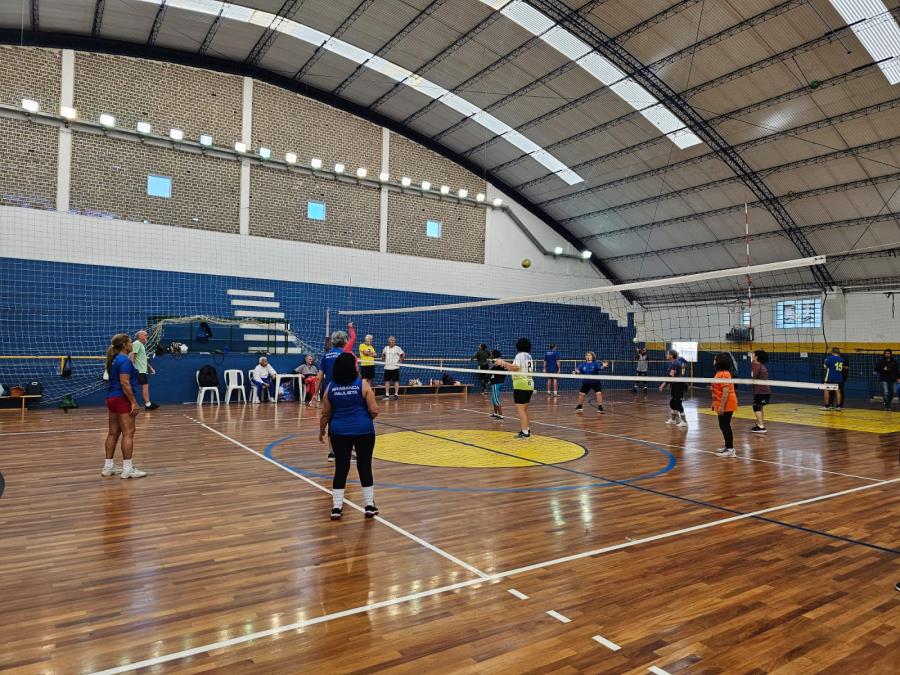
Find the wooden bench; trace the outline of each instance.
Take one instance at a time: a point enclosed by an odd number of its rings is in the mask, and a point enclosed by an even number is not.
[[[13,407],[4,407],[0,408],[0,411],[15,411],[19,408],[23,415],[26,410],[26,399],[38,399],[42,398],[42,395],[23,395],[21,396],[0,396],[0,400],[17,400],[21,399],[21,408]]]
[[[400,385],[400,391],[402,395],[421,395],[425,394],[442,395],[447,395],[458,394],[467,397],[470,384],[444,384],[436,385],[426,384],[424,385]],[[378,385],[372,388],[376,395],[380,397],[384,396],[385,388],[383,385]]]

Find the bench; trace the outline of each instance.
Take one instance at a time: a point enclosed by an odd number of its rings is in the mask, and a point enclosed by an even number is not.
[[[465,384],[446,384],[434,385],[429,384],[425,385],[400,385],[400,391],[402,395],[416,395],[429,394],[438,395],[459,394],[465,397],[468,397],[468,388],[473,385]],[[384,385],[378,385],[373,387],[375,394],[380,397],[384,395],[385,388]]]
[[[26,399],[38,399],[42,398],[42,395],[23,395],[21,396],[0,396],[0,400],[17,400],[21,399],[21,407],[20,409],[23,415],[26,409]],[[16,407],[2,407],[0,411],[14,411],[20,408]]]

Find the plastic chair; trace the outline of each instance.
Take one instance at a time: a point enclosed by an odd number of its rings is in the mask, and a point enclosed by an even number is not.
[[[208,391],[210,394],[210,402],[211,404],[214,397],[216,404],[220,403],[219,391],[217,386],[205,387],[201,387],[199,383],[199,369],[195,373],[195,380],[197,383],[198,389],[197,404],[200,405],[204,402],[205,395]]]
[[[238,398],[247,404],[246,393],[244,388],[243,371],[236,369],[227,369],[224,373],[226,387],[225,396],[225,404],[229,404],[233,393],[239,394]]]
[[[260,403],[260,399],[256,387],[253,383],[253,369],[248,370],[248,376],[249,386],[251,393],[251,403]],[[263,392],[266,399],[271,401],[272,397],[270,391],[268,387],[264,387]]]

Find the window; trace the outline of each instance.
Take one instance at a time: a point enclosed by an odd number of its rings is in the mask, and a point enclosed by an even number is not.
[[[742,326],[751,326],[751,315],[750,310],[744,310],[742,313]]]
[[[309,201],[307,205],[307,219],[323,221],[326,219],[326,205],[324,202],[314,201]]]
[[[820,328],[822,324],[822,311],[821,300],[814,298],[776,302],[776,328],[781,329],[814,328]]]
[[[434,220],[428,220],[426,223],[426,236],[433,238],[441,238],[442,234],[442,222]]]
[[[148,196],[164,198],[168,199],[171,198],[172,186],[172,180],[170,177],[155,175],[148,175],[147,180],[147,192]]]
[[[698,342],[693,341],[672,342],[672,349],[676,350],[685,361],[693,363],[697,361],[698,355]]]

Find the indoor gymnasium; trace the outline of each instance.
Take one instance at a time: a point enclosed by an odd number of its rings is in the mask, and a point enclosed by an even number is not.
[[[308,673],[896,674],[900,660],[900,1],[886,0],[1,0],[0,5],[0,671],[19,674]]]

